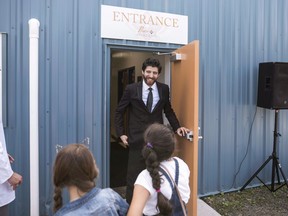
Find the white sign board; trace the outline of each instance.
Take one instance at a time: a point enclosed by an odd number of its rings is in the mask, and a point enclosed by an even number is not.
[[[103,5],[101,5],[101,37],[104,38],[118,39],[133,40],[143,41],[160,42],[167,43],[184,44],[188,44],[188,16],[166,13],[156,12],[126,8]]]

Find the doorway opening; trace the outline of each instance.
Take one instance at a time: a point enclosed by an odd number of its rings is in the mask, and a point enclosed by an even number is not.
[[[125,148],[116,134],[115,130],[114,119],[115,111],[125,89],[126,85],[133,83],[138,82],[142,80],[142,64],[145,59],[152,57],[159,59],[162,66],[162,71],[158,81],[170,85],[170,60],[169,55],[155,55],[153,52],[155,51],[140,51],[120,49],[111,49],[110,82],[110,187],[114,189],[124,196],[125,192],[126,180],[128,160],[129,147]],[[124,118],[125,119],[127,118],[127,112]],[[127,120],[124,121],[124,125],[126,124]],[[127,125],[126,126],[126,132],[127,130]]]

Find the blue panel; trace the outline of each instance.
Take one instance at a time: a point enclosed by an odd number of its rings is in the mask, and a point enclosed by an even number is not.
[[[7,127],[5,133],[9,152],[17,158],[13,168],[24,176],[24,182],[17,192],[17,198],[11,206],[11,215],[29,215],[29,88],[29,80],[28,19],[37,18],[40,22],[39,82],[40,90],[39,103],[40,159],[40,207],[41,215],[51,215],[53,202],[52,167],[56,153],[55,144],[65,145],[74,142],[79,142],[85,138],[89,137],[91,150],[95,156],[101,172],[97,185],[101,187],[109,186],[109,169],[110,103],[110,55],[109,45],[115,45],[119,47],[144,50],[145,48],[176,49],[179,45],[135,41],[100,39],[100,4],[187,15],[189,22],[189,41],[200,39],[200,80],[199,123],[203,140],[199,140],[199,161],[198,192],[200,196],[239,189],[272,152],[274,121],[274,111],[256,107],[259,62],[276,61],[288,62],[288,2],[273,0],[269,1],[257,0],[253,1],[245,0],[232,1],[186,0],[175,1],[163,0],[156,1],[144,0],[107,0],[97,1],[63,0],[59,1],[45,0],[1,0],[0,15],[0,32],[8,32],[8,106]],[[288,138],[285,133],[288,127],[286,110],[280,110],[279,132],[283,134],[279,139],[279,156],[284,172],[288,174],[288,157],[286,157]],[[260,175],[266,183],[271,181],[270,166],[263,170]],[[260,184],[254,179],[248,187]]]

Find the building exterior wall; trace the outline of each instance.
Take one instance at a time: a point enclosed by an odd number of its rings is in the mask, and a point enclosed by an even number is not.
[[[208,0],[181,0],[177,1],[165,0],[158,1],[140,0],[128,0],[124,1],[106,0],[99,1],[89,0],[82,1],[78,0],[0,0],[0,31],[8,34],[8,57],[7,94],[8,92],[6,139],[9,152],[16,158],[13,168],[23,175],[24,183],[17,191],[17,197],[11,206],[11,215],[29,215],[29,209],[29,49],[28,20],[34,17],[40,21],[39,58],[39,83],[40,169],[40,215],[51,215],[53,195],[52,176],[52,167],[56,152],[55,146],[80,141],[88,137],[90,141],[90,147],[102,172],[97,184],[102,187],[106,187],[108,183],[107,140],[109,136],[109,74],[109,46],[115,45],[125,47],[171,49],[178,48],[176,44],[163,44],[148,42],[102,39],[100,35],[100,20],[101,4],[170,13],[188,15],[189,25],[189,41],[200,40],[200,86],[199,117],[200,133],[204,138],[199,141],[199,177],[198,192],[199,196],[239,189],[272,152],[274,121],[274,111],[256,107],[258,72],[258,63],[268,61],[288,62],[288,14],[288,1],[276,0],[265,1],[233,0],[214,1]],[[279,128],[281,135],[279,145],[279,156],[284,172],[288,174],[288,157],[286,157],[288,139],[285,133],[288,127],[286,110],[280,110]],[[266,183],[271,181],[271,165],[263,170],[260,175]],[[253,181],[249,186],[258,185],[259,181]]]

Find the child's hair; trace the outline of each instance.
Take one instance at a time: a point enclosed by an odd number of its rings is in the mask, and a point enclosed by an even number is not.
[[[174,132],[166,126],[162,124],[154,123],[147,128],[144,134],[144,140],[146,145],[143,147],[142,154],[145,160],[146,167],[152,179],[153,188],[157,191],[157,202],[156,209],[158,206],[159,212],[160,210],[160,215],[172,215],[172,206],[167,198],[162,194],[160,186],[161,184],[161,180],[160,176],[159,171],[160,162],[169,159],[172,155],[174,151],[176,143],[176,140]]]
[[[67,186],[76,186],[79,190],[83,192],[87,192],[91,190],[96,185],[95,180],[98,175],[98,170],[94,158],[92,154],[86,146],[82,144],[69,144],[59,151],[56,157],[53,170],[54,192],[54,212],[63,206],[62,199],[62,189]]]

